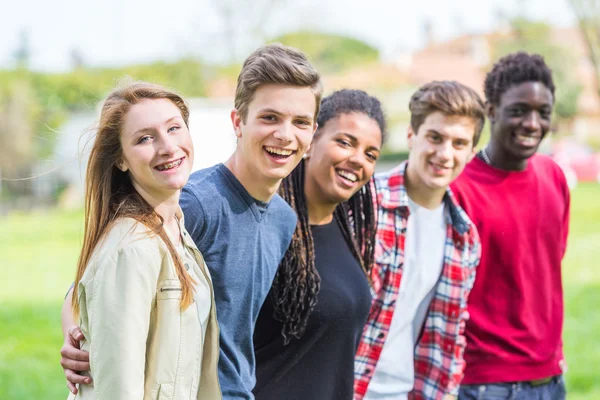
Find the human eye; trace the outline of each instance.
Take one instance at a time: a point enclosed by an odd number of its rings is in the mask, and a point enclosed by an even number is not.
[[[374,162],[375,161],[377,161],[379,155],[377,153],[369,152],[368,151],[367,156],[370,160]]]
[[[180,126],[178,125],[174,125],[170,127],[167,132],[173,132],[180,129]]]
[[[517,107],[513,107],[508,110],[510,116],[518,117],[519,116],[523,116],[525,113],[525,108],[521,106],[515,106]]]
[[[296,124],[301,125],[303,127],[307,127],[312,125],[312,123],[310,121],[302,119],[296,121]]]
[[[465,140],[456,140],[454,143],[456,148],[462,148],[466,146],[468,142]]]
[[[263,120],[269,122],[275,122],[277,121],[277,117],[276,116],[271,114],[267,114],[260,117]]]
[[[348,140],[343,138],[338,138],[340,139],[336,139],[336,142],[343,146],[344,147],[350,147],[351,145],[351,144]]]
[[[441,135],[440,135],[436,133],[431,133],[429,136],[430,141],[431,141],[434,143],[441,143],[442,139]]]
[[[540,112],[540,116],[544,119],[549,120],[551,117],[552,112],[549,109],[545,109]]]
[[[147,142],[151,139],[151,137],[150,135],[146,135],[141,137],[140,137],[137,142],[137,144],[143,144]]]

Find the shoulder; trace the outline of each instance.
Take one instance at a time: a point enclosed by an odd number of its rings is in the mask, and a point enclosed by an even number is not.
[[[530,162],[537,168],[543,168],[554,173],[558,173],[559,172],[564,175],[561,168],[549,155],[538,153],[531,157]]]
[[[152,275],[158,275],[163,263],[164,258],[168,251],[165,243],[140,222],[130,218],[123,218],[114,222],[95,248],[82,282],[84,284],[94,276],[100,274],[122,275],[134,274],[138,276],[145,275],[152,271]]]
[[[270,206],[275,212],[279,213],[284,216],[291,217],[295,219],[296,217],[296,213],[292,208],[279,194],[275,194],[270,202]]]
[[[199,170],[191,174],[187,183],[182,190],[182,196],[190,196],[200,201],[202,201],[213,198],[219,187],[222,183],[223,179],[223,175],[219,172],[220,164],[211,167]]]
[[[567,182],[566,177],[562,168],[549,156],[545,154],[536,153],[530,160],[534,168],[537,173],[543,175],[543,176],[539,178],[551,178],[553,184],[558,184],[562,188],[568,192],[568,186]]]
[[[231,197],[231,187],[224,174],[220,170],[223,164],[219,164],[214,166],[194,172],[181,192],[180,199],[180,205],[186,217],[186,226],[190,233],[194,234],[196,230],[193,226],[204,223],[206,219],[210,219],[213,215],[221,213],[222,207],[226,206],[227,199]]]
[[[138,253],[146,258],[151,259],[162,258],[166,250],[166,246],[162,240],[143,224],[131,218],[120,218],[112,224],[100,242],[96,251],[97,255],[105,259],[121,254],[126,255],[132,253]]]
[[[269,206],[269,213],[273,218],[273,219],[282,230],[288,232],[292,234],[296,226],[297,220],[297,215],[293,208],[279,195],[277,193],[271,200]]]
[[[374,179],[376,186],[377,190],[388,190],[397,188],[403,184],[404,180],[404,174],[406,166],[406,162],[404,162],[399,165],[387,171],[374,174]]]
[[[477,175],[481,173],[488,168],[486,164],[485,167],[487,168],[481,168],[484,166],[480,164],[480,160],[476,157],[465,165],[464,169],[456,178],[451,184],[452,189],[455,193],[465,188],[478,183]]]

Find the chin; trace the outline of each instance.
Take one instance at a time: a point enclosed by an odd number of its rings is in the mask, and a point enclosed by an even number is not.
[[[282,166],[279,168],[274,168],[264,171],[263,170],[263,175],[268,178],[273,179],[283,179],[285,178],[292,172],[293,168],[289,168],[289,166],[285,165],[287,166]]]
[[[442,178],[438,177],[433,177],[429,179],[427,186],[431,189],[435,190],[442,189],[446,189],[449,185],[451,181],[449,178],[443,177]]]

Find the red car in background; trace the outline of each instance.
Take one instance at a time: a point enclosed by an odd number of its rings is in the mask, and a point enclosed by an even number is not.
[[[596,182],[600,183],[600,152],[593,152],[591,148],[585,145],[571,141],[559,141],[553,145],[552,153],[552,157],[556,163],[563,168],[570,187],[574,187],[579,182]]]

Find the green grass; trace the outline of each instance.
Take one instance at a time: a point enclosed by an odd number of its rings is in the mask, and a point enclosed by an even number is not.
[[[74,270],[82,236],[82,212],[53,212],[24,215],[13,215],[0,219],[0,361],[0,400],[40,399],[49,400],[66,398],[67,391],[59,359],[59,350],[62,344],[60,325],[60,310],[63,297],[74,276]],[[600,330],[600,237],[600,185],[579,185],[572,195],[572,217],[568,251],[563,267],[566,307],[566,315],[564,335],[565,348],[569,369],[566,375],[570,400],[600,399],[600,385],[598,361],[600,357],[598,338]]]

